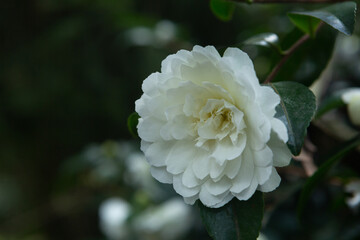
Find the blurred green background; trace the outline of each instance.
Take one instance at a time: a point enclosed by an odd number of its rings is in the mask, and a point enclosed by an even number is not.
[[[126,126],[127,116],[134,111],[134,101],[140,97],[142,81],[151,73],[160,70],[161,61],[168,55],[182,48],[191,49],[193,45],[214,45],[220,49],[226,46],[232,46],[258,33],[275,32],[281,37],[291,31],[292,26],[286,15],[286,11],[310,7],[302,5],[239,5],[231,22],[223,23],[210,12],[208,1],[193,1],[157,0],[151,1],[129,0],[26,0],[3,1],[0,10],[0,183],[0,239],[40,239],[107,239],[99,228],[98,207],[106,197],[120,196],[134,203],[135,208],[141,209],[148,204],[164,199],[153,200],[141,191],[136,192],[124,183],[124,166],[122,158],[126,158],[127,148],[118,142],[126,142],[137,149],[139,141],[131,137]],[[267,49],[248,47],[247,51],[254,60],[259,78],[263,79],[271,69],[269,57],[272,53]],[[347,65],[342,67],[338,77],[348,76],[341,86],[359,86],[359,65],[351,68]],[[207,239],[206,234],[201,226],[196,225],[184,239]],[[112,162],[106,170],[120,168],[106,175],[93,173],[95,168],[108,164]],[[309,130],[321,144],[325,145],[322,131],[315,127]],[[358,50],[350,49],[353,59],[359,60],[359,37],[354,40]],[[84,160],[90,150],[98,157],[93,162]],[[289,226],[290,231],[300,231]]]

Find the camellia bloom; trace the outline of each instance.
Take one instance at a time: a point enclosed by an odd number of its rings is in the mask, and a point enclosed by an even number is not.
[[[136,102],[136,110],[140,117],[138,126],[138,133],[141,139],[141,148],[151,166],[151,172],[154,178],[164,183],[172,183],[176,192],[184,197],[186,203],[193,204],[198,198],[205,206],[216,208],[222,206],[235,197],[241,200],[248,200],[256,190],[267,192],[274,190],[280,184],[280,178],[274,167],[280,167],[290,164],[291,154],[286,145],[288,138],[287,130],[284,124],[275,117],[275,108],[280,102],[280,98],[269,86],[260,86],[252,62],[247,54],[236,48],[228,48],[222,58],[213,46],[204,47],[195,46],[192,51],[181,50],[175,54],[167,57],[162,63],[161,72],[151,74],[143,83],[142,87],[144,94]]]

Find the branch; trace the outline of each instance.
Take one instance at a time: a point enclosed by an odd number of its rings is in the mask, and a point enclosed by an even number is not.
[[[280,3],[284,4],[285,3],[327,3],[344,2],[349,0],[230,0],[234,2],[245,3],[251,3],[249,4],[256,3],[264,4],[269,3]]]
[[[283,65],[294,52],[305,42],[311,37],[309,36],[311,35],[307,34],[303,36],[296,42],[286,51],[284,52],[283,56],[279,62],[273,69],[264,82],[264,84],[266,84],[270,83],[279,71]],[[315,32],[317,33],[320,28],[323,24],[323,22],[321,22],[317,28]],[[300,1],[306,1],[304,0],[297,0]],[[258,0],[261,1],[266,1],[264,0]],[[283,0],[279,0],[281,1]],[[317,0],[319,1],[321,0]]]

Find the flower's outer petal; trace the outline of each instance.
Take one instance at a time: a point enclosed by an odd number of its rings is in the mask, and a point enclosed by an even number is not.
[[[191,197],[183,197],[186,204],[188,204],[193,205],[199,198],[198,194],[195,195]]]
[[[208,192],[207,188],[204,186],[203,186],[200,191],[199,198],[200,200],[205,206],[210,207],[221,205],[222,206],[226,204],[224,200],[226,200],[225,199],[229,193],[228,192],[215,196]]]
[[[141,140],[140,146],[140,150],[145,153],[148,148],[153,143],[151,142],[146,142],[148,141]]]
[[[288,140],[288,132],[286,127],[284,123],[280,120],[276,118],[273,118],[271,122],[272,128],[272,129],[283,142],[284,143],[286,143]],[[283,143],[282,145],[284,145]]]
[[[186,50],[181,50],[174,54],[170,55],[163,60],[161,64],[161,73],[165,73],[172,74],[176,76],[180,76],[180,68],[183,64],[192,65],[193,63],[192,56],[191,52],[190,52]]]
[[[220,165],[215,159],[211,159],[210,164],[210,177],[212,180],[217,181],[225,174],[224,171],[226,167],[226,164]]]
[[[237,48],[227,48],[223,55],[224,58],[230,58],[238,68],[234,68],[234,69],[238,69],[240,67],[248,67],[249,69],[253,69],[251,71],[251,73],[257,80],[256,74],[254,68],[253,62],[252,61],[246,53]],[[258,81],[254,82],[256,83],[257,82],[258,84]]]
[[[141,98],[135,101],[135,111],[141,116],[139,117],[144,116],[150,116],[151,114],[151,112],[147,109],[146,104],[146,98],[150,98],[144,94]]]
[[[159,83],[158,85],[159,79],[158,80],[160,73],[156,72],[157,73],[153,73],[144,80],[142,85],[142,89],[145,94],[151,97],[159,95],[159,87],[158,89]]]
[[[236,177],[238,173],[239,175],[239,171],[241,166],[241,157],[239,157],[237,158],[232,160],[228,162],[227,161],[226,168],[224,171],[226,176],[231,179],[234,179],[235,175]]]
[[[276,167],[282,167],[286,166],[290,163],[292,156],[292,155],[286,144],[285,144],[277,137],[279,136],[272,132],[270,141],[267,143],[268,145],[271,149],[273,153],[273,165]]]
[[[198,157],[194,159],[193,166],[192,164],[193,171],[196,177],[201,180],[203,179],[210,174],[210,161],[209,156],[206,155],[206,153],[201,153],[199,149]]]
[[[183,79],[187,81],[190,81],[200,86],[205,82],[210,82],[216,84],[221,85],[222,79],[222,75],[220,71],[216,68],[214,64],[208,61],[202,63],[198,63],[193,67],[188,66],[184,65],[181,66],[181,74]]]
[[[152,143],[146,150],[145,152],[146,158],[151,165],[157,167],[162,167],[166,165],[166,160],[168,157],[171,150],[174,146],[176,142],[170,141],[160,141],[158,142]]]
[[[273,167],[269,166],[267,167],[256,167],[255,169],[255,173],[258,184],[263,184],[267,181],[269,180],[271,174],[272,168]]]
[[[178,174],[173,176],[173,186],[175,191],[179,194],[184,197],[191,197],[199,193],[200,188],[198,187],[193,188],[189,188],[183,185],[182,182],[182,174]]]
[[[189,165],[188,165],[183,174],[182,181],[183,185],[189,188],[192,188],[197,186],[201,184],[202,182],[201,180],[196,177],[194,171],[193,173],[192,164],[191,164]]]
[[[245,87],[248,92],[247,93],[248,96],[253,99],[256,95],[256,92],[260,86],[254,68],[252,61],[246,53],[237,48],[228,48],[224,53],[223,57],[223,61],[227,63],[234,72],[235,76],[236,76],[235,81],[238,81],[241,85]]]
[[[254,175],[254,164],[252,158],[248,158],[249,154],[244,154],[243,158],[242,156],[240,171],[239,172],[233,180],[233,185],[230,190],[230,191],[234,193],[239,193],[250,186],[252,179]],[[248,149],[247,151],[244,152],[248,152]]]
[[[263,113],[269,118],[274,116],[276,112],[275,110],[276,106],[280,103],[280,98],[271,87],[265,86],[261,86],[260,88],[260,92],[258,100],[260,107],[261,105],[262,111]]]
[[[233,196],[230,192],[223,198],[223,200],[217,204],[210,206],[213,208],[218,208],[222,207],[229,202],[234,198],[234,194]]]
[[[165,113],[165,109],[168,108],[167,103],[168,105],[167,97],[164,95],[157,95],[159,96],[153,97],[147,101],[146,107],[151,114],[152,117],[158,119],[165,121],[166,119]]]
[[[273,157],[273,153],[269,147],[267,146],[265,146],[262,150],[256,151],[251,152],[252,156],[252,157],[254,160],[254,162],[255,166],[260,167],[266,167],[272,164]]]
[[[147,117],[143,118],[140,118],[137,127],[140,138],[146,141],[151,142],[159,141],[161,140],[160,131],[164,123],[161,121],[152,117]]]
[[[175,175],[178,174],[183,173],[187,167],[193,160],[196,156],[197,151],[198,151],[194,145],[189,141],[183,140],[185,141],[177,141],[171,149],[166,160],[166,167],[167,171]]]
[[[220,180],[221,181],[215,182],[211,179],[208,179],[204,184],[204,185],[209,193],[212,195],[217,196],[222,194],[226,192],[230,189],[231,185],[231,181],[228,178],[224,177]]]
[[[171,184],[173,181],[173,175],[167,172],[165,168],[163,167],[155,167],[151,166],[150,169],[151,175],[160,182],[162,183],[166,183]]]
[[[255,175],[251,181],[250,185],[246,189],[239,193],[233,194],[240,200],[248,200],[255,192],[258,186],[258,183],[255,177]]]
[[[248,143],[250,144],[251,148],[255,150],[259,150],[264,148],[266,142],[269,140],[271,131],[271,126],[268,126],[268,129],[265,129],[261,127],[268,121],[262,113],[260,108],[257,104],[253,103],[249,103],[246,107],[245,111],[244,112],[247,126],[246,131],[247,129]],[[265,133],[264,130],[267,130]]]
[[[275,168],[272,168],[272,171],[269,180],[267,181],[263,184],[258,186],[258,190],[262,191],[263,192],[268,192],[272,191],[278,187],[280,183],[281,179],[277,172]]]
[[[220,55],[214,46],[210,46],[202,47],[198,45],[195,45],[193,49],[193,53],[199,53],[204,56],[210,60],[217,60],[217,61],[221,59],[221,57]]]

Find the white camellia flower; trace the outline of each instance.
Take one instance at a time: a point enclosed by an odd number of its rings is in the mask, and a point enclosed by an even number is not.
[[[358,211],[358,209],[360,205],[360,180],[357,179],[350,182],[345,186],[345,191],[349,193],[351,193],[354,195],[351,197],[346,199],[346,203],[347,203],[349,207],[355,211]]]
[[[191,212],[191,208],[187,205],[179,198],[172,198],[158,206],[149,208],[147,209],[134,219],[133,225],[136,232],[140,235],[140,239],[158,239],[169,240],[178,239],[186,233],[190,229],[193,222]]]
[[[280,167],[290,164],[291,154],[286,145],[288,138],[287,129],[281,121],[274,117],[275,113],[275,107],[281,102],[279,97],[269,86],[260,86],[252,62],[247,54],[236,48],[228,48],[222,58],[213,46],[204,47],[195,46],[192,51],[181,50],[175,54],[167,57],[162,63],[161,72],[152,74],[143,82],[142,89],[144,93],[136,102],[136,110],[140,117],[138,126],[138,133],[141,138],[141,148],[151,166],[151,172],[154,178],[164,183],[172,183],[176,192],[184,197],[185,203],[192,204],[198,199],[206,206],[216,208],[223,206],[234,197],[240,200],[248,200],[256,190],[267,192],[274,190],[280,184],[280,178],[274,167]]]
[[[104,234],[111,240],[121,240],[128,239],[128,227],[126,224],[126,222],[129,217],[131,212],[131,208],[130,204],[121,198],[115,197],[108,199],[101,203],[101,205],[99,209],[100,227]]]
[[[348,112],[351,122],[355,125],[360,126],[360,88],[351,88],[344,92],[344,94],[342,95],[342,99],[347,105]]]

